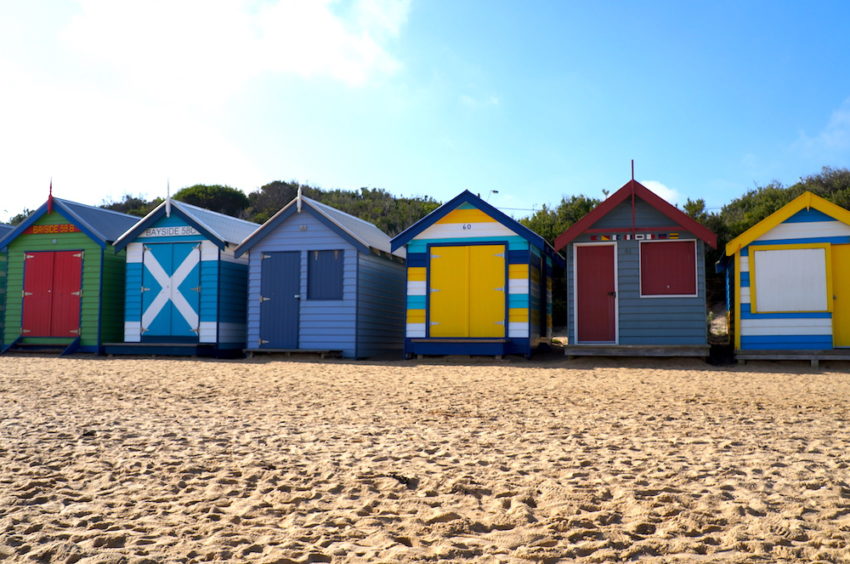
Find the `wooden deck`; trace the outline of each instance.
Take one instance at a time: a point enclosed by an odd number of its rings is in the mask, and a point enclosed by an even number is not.
[[[685,357],[708,358],[710,351],[710,345],[671,345],[667,346],[651,345],[589,345],[564,345],[564,354],[569,358],[581,356],[605,356],[628,357]]]
[[[312,349],[274,349],[265,348],[261,349],[245,349],[244,351],[248,358],[253,358],[254,354],[278,354],[290,357],[294,355],[302,356],[311,355],[317,355],[321,358],[340,358],[342,354],[342,350]]]
[[[750,360],[808,360],[813,368],[818,368],[820,361],[829,360],[850,360],[850,349],[831,349],[827,350],[759,350],[737,351],[736,356],[739,363],[744,364]]]

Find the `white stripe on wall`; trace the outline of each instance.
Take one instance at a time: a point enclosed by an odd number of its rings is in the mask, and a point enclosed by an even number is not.
[[[426,281],[408,281],[407,289],[408,295],[420,296],[421,295],[426,295]]]
[[[144,247],[142,243],[129,243],[127,246],[126,259],[127,263],[141,263],[143,259],[143,249]]]
[[[199,333],[199,342],[206,343],[215,343],[217,335],[217,323],[213,321],[214,322],[200,322]]]
[[[747,304],[751,303],[750,292],[750,287],[740,287],[740,304]]]
[[[406,326],[406,333],[408,338],[425,338],[425,323],[408,323]]]
[[[218,260],[219,256],[219,249],[215,244],[208,240],[201,241],[200,251],[201,249],[201,261],[213,261]]]
[[[760,242],[781,239],[793,239],[823,237],[850,236],[850,226],[838,221],[826,221],[822,222],[809,222],[783,223],[775,227],[755,241]]]
[[[501,223],[497,222],[487,222],[485,223],[457,223],[435,224],[425,230],[415,238],[420,239],[457,238],[489,237],[504,236],[515,236],[516,234]]]
[[[784,335],[788,336],[799,335],[832,335],[832,320],[827,318],[793,318],[791,319],[741,319],[741,330],[742,336],[767,336]]]
[[[509,294],[529,294],[529,283],[528,279],[509,279]]]
[[[740,272],[749,272],[749,257],[747,256],[744,256],[740,257]]]
[[[508,328],[508,337],[513,338],[529,338],[529,326],[528,322],[510,322]]]
[[[141,321],[125,321],[124,326],[124,342],[140,342],[141,330]]]

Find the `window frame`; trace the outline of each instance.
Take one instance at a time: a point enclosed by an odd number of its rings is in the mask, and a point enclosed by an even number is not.
[[[313,249],[306,251],[307,264],[306,297],[307,301],[343,301],[345,297],[345,290],[344,286],[345,274],[345,249]],[[315,297],[313,294],[312,280],[313,282],[313,253],[339,253],[339,293],[337,298],[335,293],[333,297]]]
[[[770,244],[767,240],[764,244],[751,244],[748,248],[748,270],[750,281],[750,304],[751,312],[755,314],[811,313],[831,313],[833,309],[833,301],[831,243],[806,243],[782,245]],[[808,249],[824,249],[825,303],[825,309],[762,310],[758,309],[757,288],[757,265],[756,252],[804,250]]]
[[[659,239],[639,240],[638,272],[639,292],[640,298],[654,299],[663,298],[690,298],[699,297],[698,245],[697,239],[693,238],[685,239]],[[643,254],[643,244],[650,244],[682,243],[692,242],[694,261],[693,265],[694,271],[694,292],[687,294],[675,293],[677,294],[645,294],[643,280],[643,266],[642,262]]]

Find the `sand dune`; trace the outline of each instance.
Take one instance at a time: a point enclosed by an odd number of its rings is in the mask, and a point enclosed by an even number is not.
[[[850,379],[844,366],[827,366],[823,373],[789,363],[717,369],[695,361],[456,361],[367,363],[275,361],[221,361],[3,357],[0,370],[0,560],[66,562],[191,562],[214,561],[304,562],[419,561],[540,562],[645,559],[649,561],[848,561],[850,556]]]

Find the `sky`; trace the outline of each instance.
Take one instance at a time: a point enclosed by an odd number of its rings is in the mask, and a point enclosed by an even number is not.
[[[197,183],[230,185],[248,193],[273,180],[292,180],[327,189],[381,188],[400,196],[429,196],[444,202],[467,188],[517,218],[576,193],[600,198],[630,180],[630,160],[635,159],[635,178],[675,204],[702,197],[713,210],[755,187],[776,181],[789,185],[826,167],[850,167],[850,2],[735,1],[381,0],[40,0],[29,2],[0,1],[0,221],[44,203],[52,179],[55,196],[95,205],[131,194],[151,198]]]

